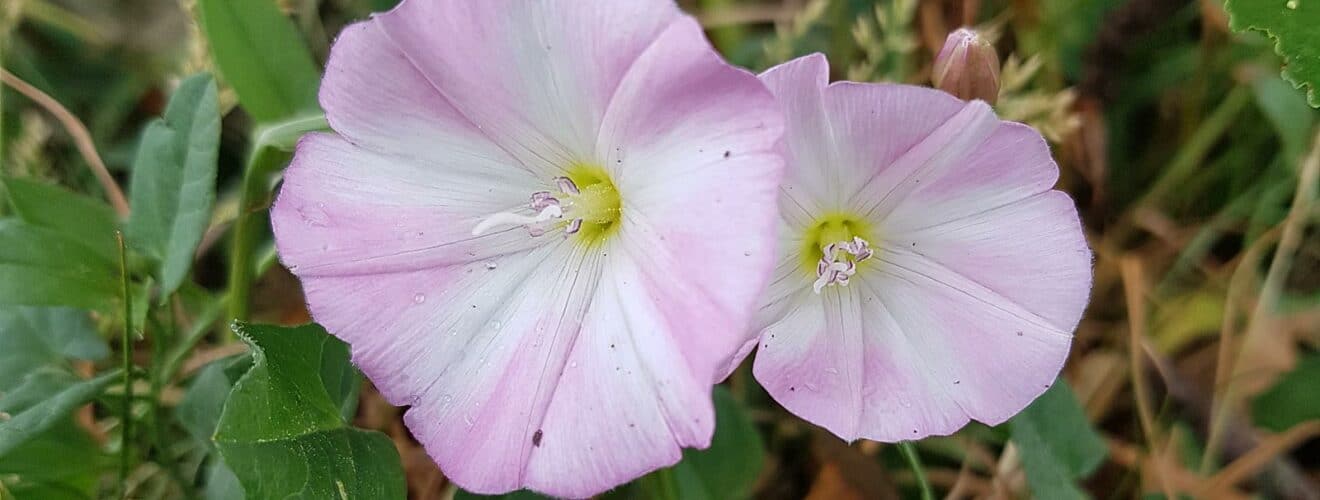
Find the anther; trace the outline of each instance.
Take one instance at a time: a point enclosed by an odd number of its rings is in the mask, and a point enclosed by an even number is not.
[[[827,286],[834,284],[847,287],[857,268],[857,263],[870,258],[875,254],[867,241],[859,237],[854,236],[853,240],[827,244],[822,247],[822,256],[817,265],[817,278],[813,284],[813,291],[818,294]]]

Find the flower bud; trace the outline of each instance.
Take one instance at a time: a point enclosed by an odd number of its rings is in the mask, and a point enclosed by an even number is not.
[[[931,79],[936,87],[960,98],[968,100],[979,99],[991,104],[995,103],[1000,89],[1000,61],[993,45],[975,31],[968,28],[961,28],[949,34],[943,47],[936,58]]]

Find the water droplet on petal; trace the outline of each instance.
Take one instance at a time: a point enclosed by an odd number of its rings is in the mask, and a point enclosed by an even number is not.
[[[489,261],[485,263],[485,266],[487,270],[495,270],[498,266],[499,265],[495,262],[493,261]]]
[[[570,363],[570,368],[576,368],[578,365],[578,363],[574,361]]]
[[[413,296],[413,302],[416,304],[421,304],[425,302],[426,298],[425,294],[419,293],[418,293]]]

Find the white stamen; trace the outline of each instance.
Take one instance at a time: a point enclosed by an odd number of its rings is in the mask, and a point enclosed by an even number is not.
[[[814,293],[819,294],[827,286],[834,284],[847,287],[857,268],[856,263],[866,260],[873,256],[874,252],[867,241],[859,237],[854,237],[853,241],[847,241],[827,244],[822,249],[822,256],[817,265],[817,273],[818,277],[813,284]]]
[[[554,179],[561,192],[571,195],[576,195],[580,194],[580,190],[572,180],[566,177],[558,177]]]
[[[490,215],[479,222],[472,230],[472,236],[480,236],[495,227],[508,226],[526,226],[533,227],[548,220],[563,217],[563,210],[557,203],[546,206],[535,216],[530,216],[509,212],[502,212]]]
[[[583,221],[581,218],[571,220],[565,230],[565,234],[574,234],[580,231]]]

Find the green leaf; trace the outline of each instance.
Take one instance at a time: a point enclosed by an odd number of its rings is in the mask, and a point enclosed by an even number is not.
[[[379,12],[387,11],[397,6],[400,0],[370,0],[371,7],[374,11]]]
[[[245,495],[243,488],[238,479],[230,469],[221,461],[217,460],[210,463],[207,467],[203,497],[207,500],[245,500]]]
[[[209,500],[243,500],[244,492],[237,478],[216,452],[212,439],[218,424],[227,396],[236,382],[252,367],[252,358],[245,354],[215,361],[207,365],[193,380],[175,412],[176,418],[192,437],[208,447],[208,462],[205,469],[203,496]]]
[[[226,464],[234,472],[249,498],[405,498],[406,490],[398,454],[390,440],[381,433],[351,428],[341,414],[344,383],[342,368],[327,367],[348,362],[346,346],[315,324],[294,328],[237,324],[234,329],[252,348],[253,367],[238,381],[225,404],[214,439]]]
[[[1308,100],[1311,106],[1320,107],[1320,28],[1320,2],[1308,0],[1228,0],[1225,8],[1229,12],[1231,28],[1237,31],[1253,29],[1265,32],[1275,43],[1275,50],[1284,60],[1285,66],[1281,75],[1299,89],[1307,87]]]
[[[717,426],[710,447],[705,450],[690,449],[684,450],[684,459],[674,467],[680,498],[689,499],[730,499],[749,498],[764,464],[764,447],[759,434],[746,412],[725,387],[717,386],[713,392]]]
[[[40,435],[0,457],[0,476],[17,479],[5,485],[16,498],[53,500],[74,499],[84,500],[93,498],[99,475],[112,463],[85,431],[74,423],[73,418],[67,417]]]
[[[1091,425],[1075,395],[1063,379],[1059,379],[1042,395],[1018,415],[1011,420],[1011,438],[1017,445],[1030,487],[1035,498],[1062,499],[1088,498],[1076,485],[1075,481],[1089,475],[1103,462],[1107,449],[1104,442]]]
[[[62,385],[69,375],[57,372],[39,372],[29,376],[22,386],[0,398],[0,412],[10,413],[10,419],[0,423],[0,457],[5,455],[56,425],[78,407],[89,402],[120,377],[117,370],[91,380],[77,382],[61,390],[52,390]],[[41,401],[34,404],[34,398]]]
[[[133,247],[158,260],[163,299],[171,294],[186,277],[198,245],[209,223],[214,202],[220,127],[215,83],[208,74],[198,74],[183,81],[168,104],[163,119],[152,122],[144,133],[134,165],[131,189],[131,214],[127,226],[127,236]]]
[[[1296,367],[1279,380],[1273,387],[1256,397],[1251,406],[1255,424],[1273,431],[1282,432],[1302,422],[1320,419],[1320,391],[1316,387],[1316,382],[1320,380],[1320,355],[1313,354],[1300,360]]]
[[[1260,76],[1250,81],[1257,105],[1274,128],[1282,144],[1286,162],[1290,164],[1297,163],[1305,153],[1309,145],[1316,114],[1306,106],[1306,97],[1281,79],[1271,76]]]
[[[107,260],[113,260],[117,257],[115,232],[120,225],[112,209],[104,202],[69,191],[55,185],[32,180],[4,176],[3,181],[10,202],[19,218],[29,224],[59,231],[79,237],[90,247],[98,252]]]
[[[86,308],[100,308],[112,303],[117,295],[116,281],[118,271],[112,262],[82,242],[61,232],[28,224],[15,219],[0,219],[0,305],[67,306]]]
[[[454,500],[481,500],[485,499],[492,500],[548,500],[549,498],[527,490],[520,490],[500,495],[481,495],[468,492],[460,489],[455,492]]]
[[[42,367],[63,365],[66,359],[100,360],[108,356],[109,352],[105,342],[97,333],[86,311],[64,308],[22,307],[0,307],[0,394],[11,389],[27,375]]]
[[[251,357],[244,355],[214,361],[201,370],[193,380],[183,398],[176,409],[175,416],[185,430],[196,439],[210,446],[228,395],[235,384],[252,366]]]
[[[273,0],[198,0],[198,6],[201,24],[222,77],[233,87],[246,111],[259,122],[268,123],[315,112],[318,108],[317,95],[320,71],[293,23],[283,15]]]

